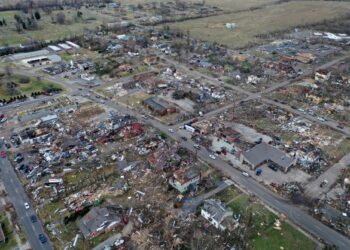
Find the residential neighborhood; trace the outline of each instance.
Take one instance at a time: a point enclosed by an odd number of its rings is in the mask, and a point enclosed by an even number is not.
[[[0,3],[0,249],[85,249],[103,250],[110,249],[281,249],[349,249],[350,233],[350,3],[346,1],[244,1],[240,0],[218,1],[81,0],[77,1],[5,0]]]

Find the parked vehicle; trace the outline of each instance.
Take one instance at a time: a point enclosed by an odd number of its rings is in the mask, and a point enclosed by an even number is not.
[[[262,174],[262,169],[257,169],[256,171],[256,175],[259,176]]]
[[[24,206],[27,211],[30,207],[28,203],[26,203],[28,202],[24,203]]]
[[[39,239],[42,244],[46,243],[47,241],[47,239],[45,235],[41,234],[39,234]]]
[[[242,175],[246,177],[249,177],[250,176],[248,172],[242,172]]]
[[[269,166],[268,167],[274,171],[277,172],[278,170],[278,166],[274,165],[276,164],[271,163],[267,165]]]
[[[36,223],[37,221],[37,217],[35,215],[31,215],[33,216],[30,216],[30,220],[31,218],[32,223]]]
[[[328,181],[327,180],[323,180],[320,185],[321,188],[325,187],[328,183]]]
[[[7,155],[5,151],[1,151],[0,154],[1,158],[6,158],[6,154]]]

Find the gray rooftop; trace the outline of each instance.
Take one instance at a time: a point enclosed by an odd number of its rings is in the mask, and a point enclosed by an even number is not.
[[[289,168],[292,164],[294,160],[294,159],[288,156],[282,151],[264,142],[262,142],[251,149],[243,153],[244,158],[251,164],[255,166],[257,166],[265,162],[270,161],[276,164],[285,170]]]
[[[119,215],[114,211],[108,208],[104,207],[105,208],[94,207],[80,220],[79,220],[77,224],[80,230],[81,231],[85,238],[89,238],[92,232],[93,233],[98,231],[102,228],[107,228],[110,224],[114,222],[119,223],[121,220]]]
[[[50,54],[50,52],[48,50],[44,49],[43,50],[39,50],[31,52],[19,53],[14,54],[9,57],[12,60],[21,60],[29,58],[34,57],[46,56]]]
[[[211,199],[209,199],[204,201],[204,204],[202,208],[203,210],[210,214],[213,219],[220,223],[227,217],[232,215],[233,214],[232,210],[219,200]]]

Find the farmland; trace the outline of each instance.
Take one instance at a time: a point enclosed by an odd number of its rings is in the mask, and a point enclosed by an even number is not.
[[[208,0],[204,2],[208,5],[215,6],[221,8],[226,11],[238,11],[245,10],[250,8],[254,8],[267,4],[272,4],[278,1],[276,0]],[[155,2],[159,2],[161,1],[143,0],[121,0],[120,2],[124,4],[134,4]],[[201,3],[201,1],[197,0],[191,0],[187,2]]]
[[[186,21],[179,23],[172,24],[171,27],[185,31],[189,31],[191,36],[196,38],[226,45],[231,48],[236,48],[243,47],[249,44],[261,42],[259,36],[282,31],[301,26],[308,25],[345,16],[350,9],[348,4],[344,2],[316,2],[306,1],[304,2],[290,2],[282,4],[278,4],[252,11],[246,11],[233,14],[229,14]],[[225,27],[225,23],[237,23],[237,28],[230,30]]]
[[[17,33],[14,16],[17,14],[26,18],[26,15],[18,11],[6,11],[0,13],[0,20],[5,19],[7,23],[7,26],[3,26],[0,30],[0,45],[24,43],[34,40],[53,40],[68,37],[74,35],[81,34],[86,29],[91,29],[100,25],[104,22],[112,21],[113,17],[99,13],[99,12],[86,9],[82,9],[82,19],[76,19],[77,12],[74,10],[67,10],[64,12],[65,16],[65,24],[59,24],[54,21],[55,18],[60,11],[54,11],[50,14],[47,14],[41,11],[41,18],[38,22],[38,28],[33,30],[23,30]]]

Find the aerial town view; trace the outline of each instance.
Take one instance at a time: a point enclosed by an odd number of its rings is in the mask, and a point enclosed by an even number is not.
[[[308,250],[350,250],[350,0],[73,0],[0,0],[0,250],[7,250]]]

